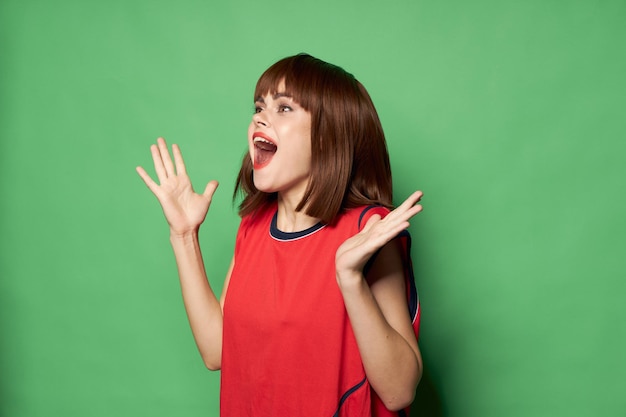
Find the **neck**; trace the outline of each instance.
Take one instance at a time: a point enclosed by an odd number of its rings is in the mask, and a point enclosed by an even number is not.
[[[305,213],[304,210],[298,211],[295,210],[300,200],[295,201],[292,199],[286,198],[278,194],[278,208],[277,225],[278,229],[284,232],[296,232],[308,229],[318,223],[319,219],[310,216]]]

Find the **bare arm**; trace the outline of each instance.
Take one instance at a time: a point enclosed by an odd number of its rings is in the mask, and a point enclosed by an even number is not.
[[[170,240],[174,250],[185,308],[196,344],[206,367],[211,370],[217,370],[221,367],[223,317],[222,305],[215,295],[207,278],[198,241],[197,233],[187,236],[171,236]],[[227,274],[224,292],[234,264],[234,257]]]
[[[414,397],[416,387],[422,375],[422,359],[409,315],[402,264],[398,247],[395,242],[387,243],[408,225],[408,220],[422,209],[416,204],[422,193],[415,193],[399,207],[382,220],[375,214],[361,232],[345,242],[337,252],[336,264],[338,281],[363,362],[367,377],[371,385],[388,409],[393,410],[403,409],[411,403]],[[366,262],[381,246],[382,248],[366,278],[361,271]]]
[[[142,167],[137,167],[137,171],[148,187],[158,199],[170,227],[170,241],[173,248],[177,264],[185,307],[196,343],[204,362],[209,369],[219,369],[221,365],[222,331],[222,308],[207,279],[198,238],[198,231],[207,214],[214,193],[218,185],[216,181],[209,182],[202,194],[195,193],[190,182],[180,150],[176,144],[172,148],[174,159],[173,163],[164,140],[159,138],[157,144],[150,147],[159,184],[155,183]],[[234,263],[234,258],[226,278],[228,279]]]

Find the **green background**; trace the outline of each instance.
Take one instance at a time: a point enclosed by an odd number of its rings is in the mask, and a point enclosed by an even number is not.
[[[215,178],[222,182],[201,236],[212,283],[218,292],[231,255],[238,220],[231,196],[252,110],[252,90],[261,71],[282,57],[304,51],[346,68],[366,85],[378,109],[387,134],[398,202],[418,187],[425,192],[425,210],[411,226],[423,317],[420,339],[427,372],[418,390],[414,416],[622,416],[626,407],[625,237],[626,1],[332,1],[280,2],[142,1],[1,0],[0,5],[0,415],[4,417],[67,416],[217,416],[219,374],[204,370],[186,321],[165,222],[157,202],[133,170],[139,164],[153,172],[148,146],[160,135],[181,146],[196,189]]]

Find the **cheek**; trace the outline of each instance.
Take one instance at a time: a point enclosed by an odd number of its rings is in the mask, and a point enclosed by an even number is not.
[[[251,122],[249,125],[247,133],[248,141],[251,142],[252,135],[254,131],[255,127],[254,122]]]
[[[252,151],[253,146],[252,137],[252,136],[254,132],[254,123],[251,123],[249,126],[247,133],[247,142],[250,150]]]

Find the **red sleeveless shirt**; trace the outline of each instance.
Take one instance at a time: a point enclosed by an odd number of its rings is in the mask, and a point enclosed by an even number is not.
[[[222,417],[275,417],[279,416],[352,417],[408,415],[387,411],[368,384],[356,342],[336,279],[334,262],[336,250],[344,241],[358,232],[372,214],[386,215],[388,210],[381,207],[364,207],[346,211],[333,226],[318,224],[302,232],[284,233],[276,228],[276,204],[242,219],[235,244],[235,266],[231,276],[224,307],[224,316],[220,408]],[[419,305],[410,262],[410,236],[405,231],[401,235],[403,242],[409,312],[417,336],[419,328]]]

